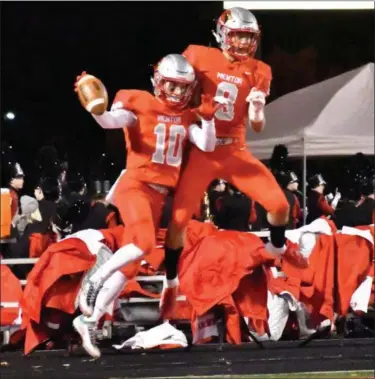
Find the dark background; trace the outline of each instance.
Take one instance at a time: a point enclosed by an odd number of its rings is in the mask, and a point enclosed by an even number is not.
[[[91,175],[107,174],[112,180],[124,166],[125,156],[122,131],[104,132],[80,105],[73,90],[76,75],[85,70],[100,78],[106,85],[111,102],[116,91],[121,88],[151,89],[152,64],[168,53],[180,53],[190,44],[215,45],[211,30],[215,28],[215,20],[223,10],[223,2],[1,2],[1,144],[11,144],[17,158],[26,171],[31,173],[35,169],[34,161],[37,150],[47,144],[56,146],[61,158],[68,158],[70,166]],[[261,58],[272,66],[274,77],[270,101],[286,93],[336,75],[374,60],[374,11],[254,11],[262,29]],[[8,110],[16,113],[16,120],[4,121],[3,116]],[[107,152],[109,156],[103,157],[102,152]]]

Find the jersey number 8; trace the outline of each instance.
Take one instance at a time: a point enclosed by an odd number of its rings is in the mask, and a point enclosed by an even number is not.
[[[154,130],[154,134],[156,134],[156,147],[155,151],[152,156],[152,162],[160,164],[165,164],[176,167],[180,166],[182,161],[182,152],[183,142],[186,136],[186,130],[184,126],[180,125],[171,125],[169,129],[169,137],[167,142],[166,139],[167,126],[163,123],[159,123]],[[165,152],[166,144],[167,146],[167,151]]]
[[[218,84],[216,94],[215,96],[219,96],[227,98],[231,101],[229,104],[221,108],[215,113],[215,117],[219,120],[228,121],[232,121],[234,118],[234,104],[237,98],[238,94],[238,90],[237,86],[231,83],[227,82],[222,82]]]

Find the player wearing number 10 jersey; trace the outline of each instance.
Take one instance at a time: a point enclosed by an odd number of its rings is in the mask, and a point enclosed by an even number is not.
[[[96,272],[91,276],[80,297],[79,303],[81,311],[87,317],[79,317],[74,320],[74,326],[83,339],[83,346],[91,356],[98,358],[101,354],[95,343],[95,328],[107,307],[120,293],[127,280],[136,274],[138,266],[143,256],[149,253],[155,245],[156,235],[165,198],[169,190],[174,188],[178,180],[184,147],[188,139],[199,149],[208,152],[213,150],[216,140],[213,116],[220,105],[205,97],[200,108],[193,110],[188,108],[196,82],[194,69],[182,55],[170,54],[161,60],[155,70],[153,80],[155,97],[146,91],[122,90],[117,93],[111,111],[99,116],[92,115],[102,127],[108,129],[123,128],[128,152],[126,172],[120,176],[114,191],[114,203],[118,209],[125,226],[122,247]],[[194,123],[198,116],[203,119],[201,127]]]
[[[260,32],[257,21],[252,13],[242,8],[233,8],[225,11],[218,19],[216,37],[221,49],[190,45],[183,54],[194,67],[198,78],[198,84],[203,94],[227,97],[230,103],[215,113],[215,121],[217,141],[214,152],[207,154],[193,147],[180,178],[175,197],[171,223],[168,232],[165,254],[167,277],[167,286],[164,290],[160,304],[162,314],[168,319],[173,315],[178,282],[177,277],[177,269],[178,259],[183,247],[184,230],[205,190],[211,181],[216,178],[222,178],[231,183],[254,201],[259,202],[268,212],[268,220],[271,225],[271,242],[267,247],[274,252],[281,253],[285,250],[284,241],[285,225],[288,218],[288,203],[281,189],[270,171],[246,149],[245,138],[247,124],[258,133],[262,130],[265,122],[264,113],[265,98],[269,93],[272,76],[270,67],[261,61],[253,58],[257,48]]]

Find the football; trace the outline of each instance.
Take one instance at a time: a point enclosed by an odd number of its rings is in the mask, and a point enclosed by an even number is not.
[[[108,96],[107,91],[105,87],[101,81],[97,78],[91,75],[85,75],[79,79],[80,80],[76,83],[76,87],[79,99],[83,107],[89,112],[96,115],[101,115],[107,110],[108,104]]]

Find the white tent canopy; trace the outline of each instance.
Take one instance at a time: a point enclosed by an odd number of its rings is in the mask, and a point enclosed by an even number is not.
[[[350,155],[360,152],[370,155],[374,155],[374,63],[370,63],[361,67],[324,81],[283,96],[266,106],[266,126],[264,131],[258,134],[250,130],[247,131],[247,145],[251,152],[260,159],[267,159],[271,156],[274,146],[278,144],[285,144],[288,148],[290,157],[315,156],[337,156]]]

